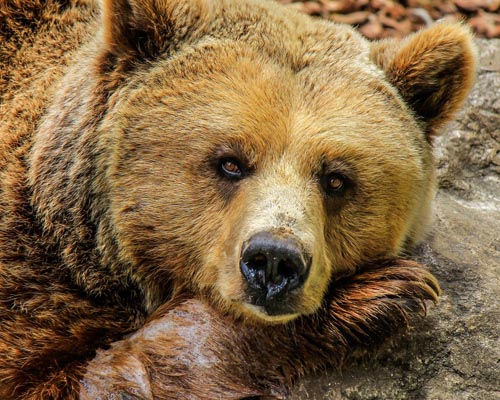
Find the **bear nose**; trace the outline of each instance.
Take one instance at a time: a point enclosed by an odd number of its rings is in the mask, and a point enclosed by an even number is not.
[[[262,305],[280,295],[302,286],[307,278],[310,269],[311,259],[306,253],[298,241],[292,237],[283,238],[268,232],[261,232],[254,235],[243,244],[240,265],[241,272],[249,285],[257,294],[254,300],[257,305]]]

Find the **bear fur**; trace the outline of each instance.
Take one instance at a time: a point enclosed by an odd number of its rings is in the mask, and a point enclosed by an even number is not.
[[[234,399],[249,396],[284,396],[296,378],[321,367],[340,365],[349,354],[363,351],[381,343],[406,324],[411,314],[425,309],[425,300],[436,300],[440,289],[434,277],[422,266],[399,257],[424,238],[435,186],[431,140],[460,106],[472,84],[475,70],[475,57],[470,31],[458,24],[439,24],[405,39],[369,43],[349,27],[310,18],[266,0],[4,0],[0,6],[0,396],[4,399],[206,398]],[[254,233],[264,231],[296,240],[312,259],[304,285],[288,294],[282,313],[253,304],[240,269],[241,247]],[[235,181],[221,174],[221,159],[237,160],[243,175]],[[324,181],[332,176],[343,178],[343,192],[329,193]]]

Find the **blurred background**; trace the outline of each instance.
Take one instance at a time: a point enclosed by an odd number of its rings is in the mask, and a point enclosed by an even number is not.
[[[356,26],[363,35],[370,39],[378,39],[388,37],[401,37],[441,19],[455,21],[466,21],[478,37],[489,38],[500,38],[500,0],[409,0],[400,2],[389,0],[318,0],[314,1],[296,0],[278,0],[282,3],[309,14]]]

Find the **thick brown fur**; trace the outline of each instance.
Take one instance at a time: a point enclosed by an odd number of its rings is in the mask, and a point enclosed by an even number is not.
[[[269,1],[251,0],[104,0],[100,3],[80,0],[5,0],[0,8],[0,399],[106,398],[129,392],[139,398],[235,398],[253,395],[283,395],[298,376],[328,365],[338,365],[347,354],[383,341],[405,324],[409,314],[422,309],[424,300],[435,300],[439,290],[436,281],[422,266],[396,258],[423,238],[435,184],[430,139],[460,106],[473,80],[475,60],[469,32],[462,25],[437,25],[400,42],[367,43],[352,29],[303,16]],[[238,264],[242,243],[260,229],[298,238],[313,258],[310,274],[303,287],[289,296],[289,313],[278,317],[250,305]],[[248,169],[248,179],[230,183],[216,172],[221,156],[239,157]],[[328,197],[321,189],[322,176],[333,171],[347,175],[351,184],[341,198]]]

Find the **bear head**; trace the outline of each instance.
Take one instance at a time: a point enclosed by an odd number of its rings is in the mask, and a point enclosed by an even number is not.
[[[423,238],[435,185],[431,138],[460,106],[473,81],[475,59],[469,31],[460,24],[439,23],[407,38],[369,43],[351,28],[302,15],[268,0],[103,0],[101,28],[85,54],[106,87],[106,109],[97,116],[94,132],[97,172],[93,191],[105,193],[108,226],[97,230],[98,244],[102,236],[101,251],[115,245],[115,256],[146,294],[149,308],[155,308],[166,293],[182,291],[203,295],[219,308],[255,321],[280,322],[317,311],[330,284],[370,261],[395,257]],[[76,80],[93,79],[81,65]]]

